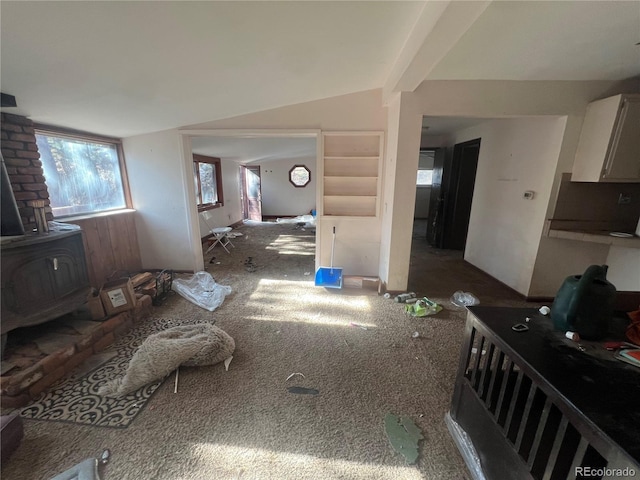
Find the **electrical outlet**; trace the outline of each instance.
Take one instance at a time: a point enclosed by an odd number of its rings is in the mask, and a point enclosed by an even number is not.
[[[631,196],[629,195],[624,195],[622,192],[619,196],[618,200],[618,204],[623,205],[630,204],[631,202]]]

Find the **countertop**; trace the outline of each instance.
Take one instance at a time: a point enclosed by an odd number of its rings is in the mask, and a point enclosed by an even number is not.
[[[585,230],[571,230],[549,229],[548,232],[548,237],[555,238],[559,238],[604,244],[628,248],[636,248],[640,249],[640,237],[635,236],[627,238],[612,236],[609,231]]]

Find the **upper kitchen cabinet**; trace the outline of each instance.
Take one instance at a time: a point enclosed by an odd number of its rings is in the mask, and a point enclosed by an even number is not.
[[[571,181],[586,182],[622,182],[633,183],[640,182],[640,95],[622,94],[593,102],[588,105],[577,149],[572,172]]]

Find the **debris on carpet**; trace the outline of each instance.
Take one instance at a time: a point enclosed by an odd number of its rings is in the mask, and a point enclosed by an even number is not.
[[[418,442],[424,438],[420,430],[409,417],[387,414],[384,419],[385,431],[388,438],[394,450],[404,456],[408,464],[414,464],[418,457]]]
[[[292,386],[294,387],[288,387],[287,390],[291,393],[298,394],[302,394],[315,395],[319,394],[319,390],[311,388],[302,387],[296,386]]]
[[[176,292],[189,301],[209,311],[213,311],[222,304],[226,296],[232,292],[231,286],[224,286],[217,284],[213,277],[208,272],[200,271],[188,278],[184,279],[177,279],[173,281]]]
[[[423,317],[436,314],[442,310],[442,306],[431,300],[425,297],[414,302],[405,305],[405,312],[412,316],[419,317]]]

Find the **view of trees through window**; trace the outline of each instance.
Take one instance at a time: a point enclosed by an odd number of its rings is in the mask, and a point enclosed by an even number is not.
[[[53,214],[57,217],[89,213],[122,208],[127,208],[122,181],[117,145],[113,144],[94,142],[77,138],[64,137],[38,132],[36,137],[50,199]]]
[[[204,163],[199,164],[199,172],[201,187],[202,204],[214,204],[218,202],[216,187],[216,183],[215,168],[214,164]]]
[[[296,187],[305,187],[310,181],[310,176],[311,172],[306,166],[302,165],[295,165],[289,172],[289,179],[292,184]]]
[[[224,204],[223,199],[222,185],[221,162],[219,158],[197,154],[193,154],[194,176],[194,180],[197,204],[199,211],[220,207]]]

